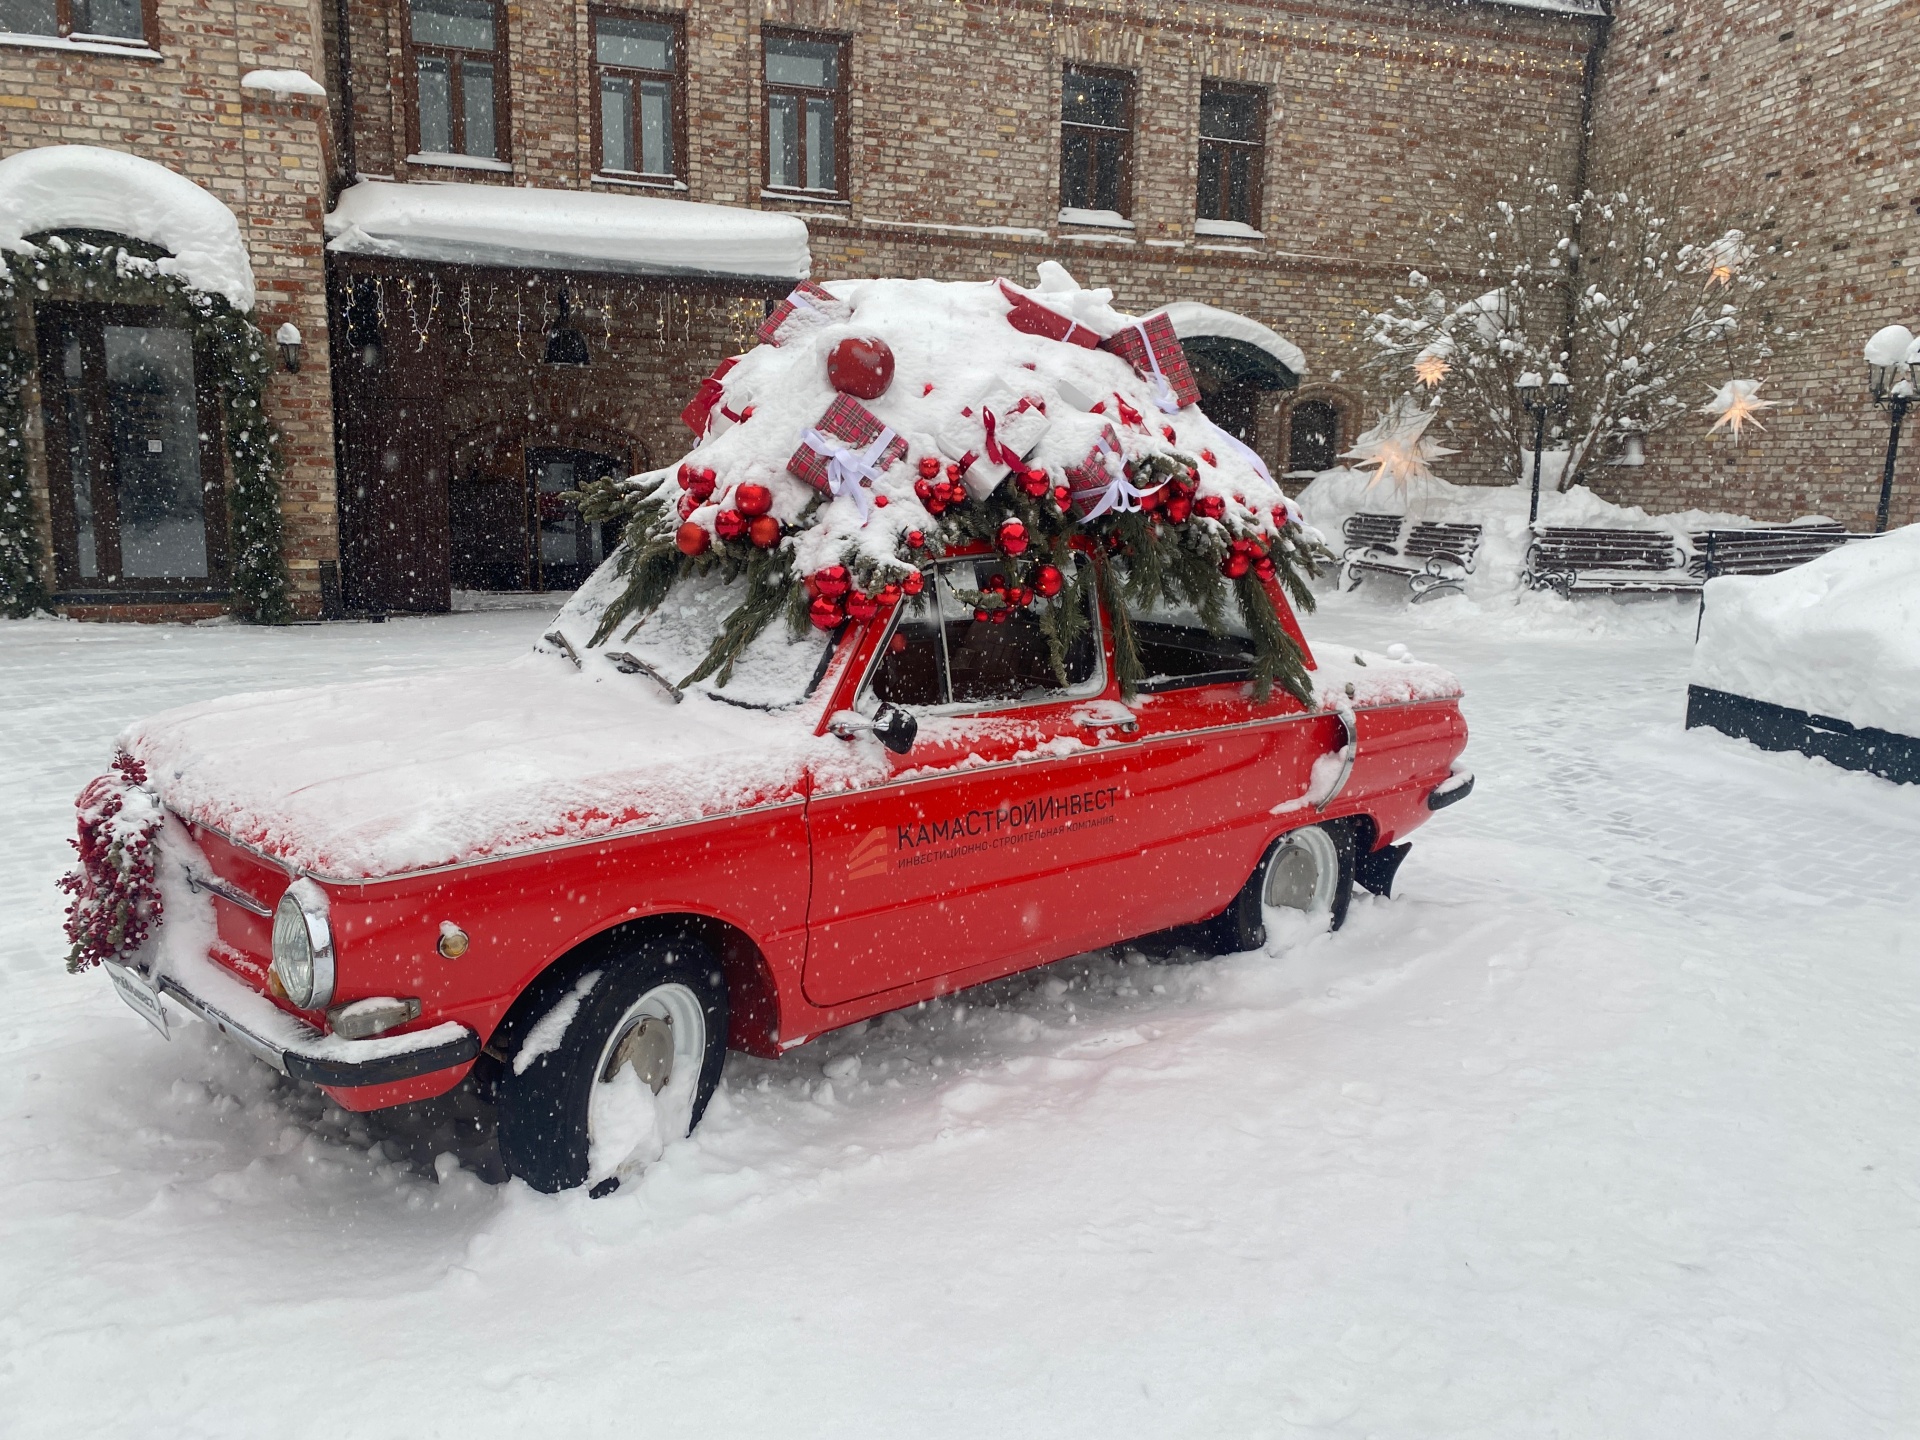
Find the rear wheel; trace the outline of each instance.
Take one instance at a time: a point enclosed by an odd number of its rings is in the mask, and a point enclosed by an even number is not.
[[[545,1005],[522,1027],[514,1050],[495,1083],[501,1157],[510,1172],[548,1193],[588,1184],[595,1195],[610,1193],[697,1125],[718,1083],[725,1059],[727,1009],[724,977],[706,947],[690,939],[651,939],[592,957],[546,986]]]
[[[1338,929],[1344,921],[1351,897],[1354,869],[1353,843],[1348,826],[1337,822],[1300,828],[1282,836],[1274,843],[1230,906],[1208,925],[1209,941],[1216,953],[1234,953],[1261,948],[1276,950],[1315,934]]]

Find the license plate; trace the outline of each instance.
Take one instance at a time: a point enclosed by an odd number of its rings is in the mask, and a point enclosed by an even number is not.
[[[163,1037],[170,1039],[168,1017],[158,992],[140,974],[112,962],[105,962],[105,967],[117,992],[127,1005],[149,1022]]]

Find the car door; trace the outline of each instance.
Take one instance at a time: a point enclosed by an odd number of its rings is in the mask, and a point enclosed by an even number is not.
[[[935,566],[933,600],[919,612],[898,615],[856,703],[869,712],[883,701],[914,710],[920,725],[917,741],[880,782],[838,792],[816,787],[808,812],[813,871],[804,989],[812,1003],[831,1006],[940,975],[968,976],[966,983],[1111,941],[1127,901],[1109,891],[1109,877],[1126,846],[1124,753],[1131,748],[1128,714],[1110,700],[1105,650],[1083,558],[1077,590],[1088,625],[1055,671],[1035,612],[1015,606],[1004,621],[981,620],[968,597],[1003,572],[995,556]]]

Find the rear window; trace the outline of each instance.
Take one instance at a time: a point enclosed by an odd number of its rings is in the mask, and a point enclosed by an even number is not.
[[[1144,675],[1137,689],[1146,694],[1212,684],[1248,681],[1252,678],[1255,656],[1250,634],[1236,607],[1231,606],[1211,630],[1194,607],[1160,600],[1144,606],[1129,602],[1127,606]]]

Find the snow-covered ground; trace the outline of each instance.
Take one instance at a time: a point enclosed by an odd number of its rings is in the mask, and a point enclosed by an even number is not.
[[[449,1156],[434,1170],[404,1160],[458,1141],[373,1131],[186,1026],[164,1045],[94,977],[64,975],[57,892],[74,794],[135,715],[236,688],[428,670],[529,645],[545,617],[511,612],[295,631],[0,624],[0,1433],[36,1436],[954,1435],[1865,1437],[1920,1431],[1920,922],[1920,791],[1682,727],[1692,608],[1450,598],[1416,610],[1367,591],[1331,598],[1310,629],[1381,649],[1396,639],[1463,676],[1479,789],[1420,835],[1393,902],[1359,901],[1346,930],[1277,960],[1254,954],[1181,968],[1120,954],[1079,959],[811,1044],[772,1064],[735,1057],[705,1126],[636,1184],[601,1202],[484,1184]]]

